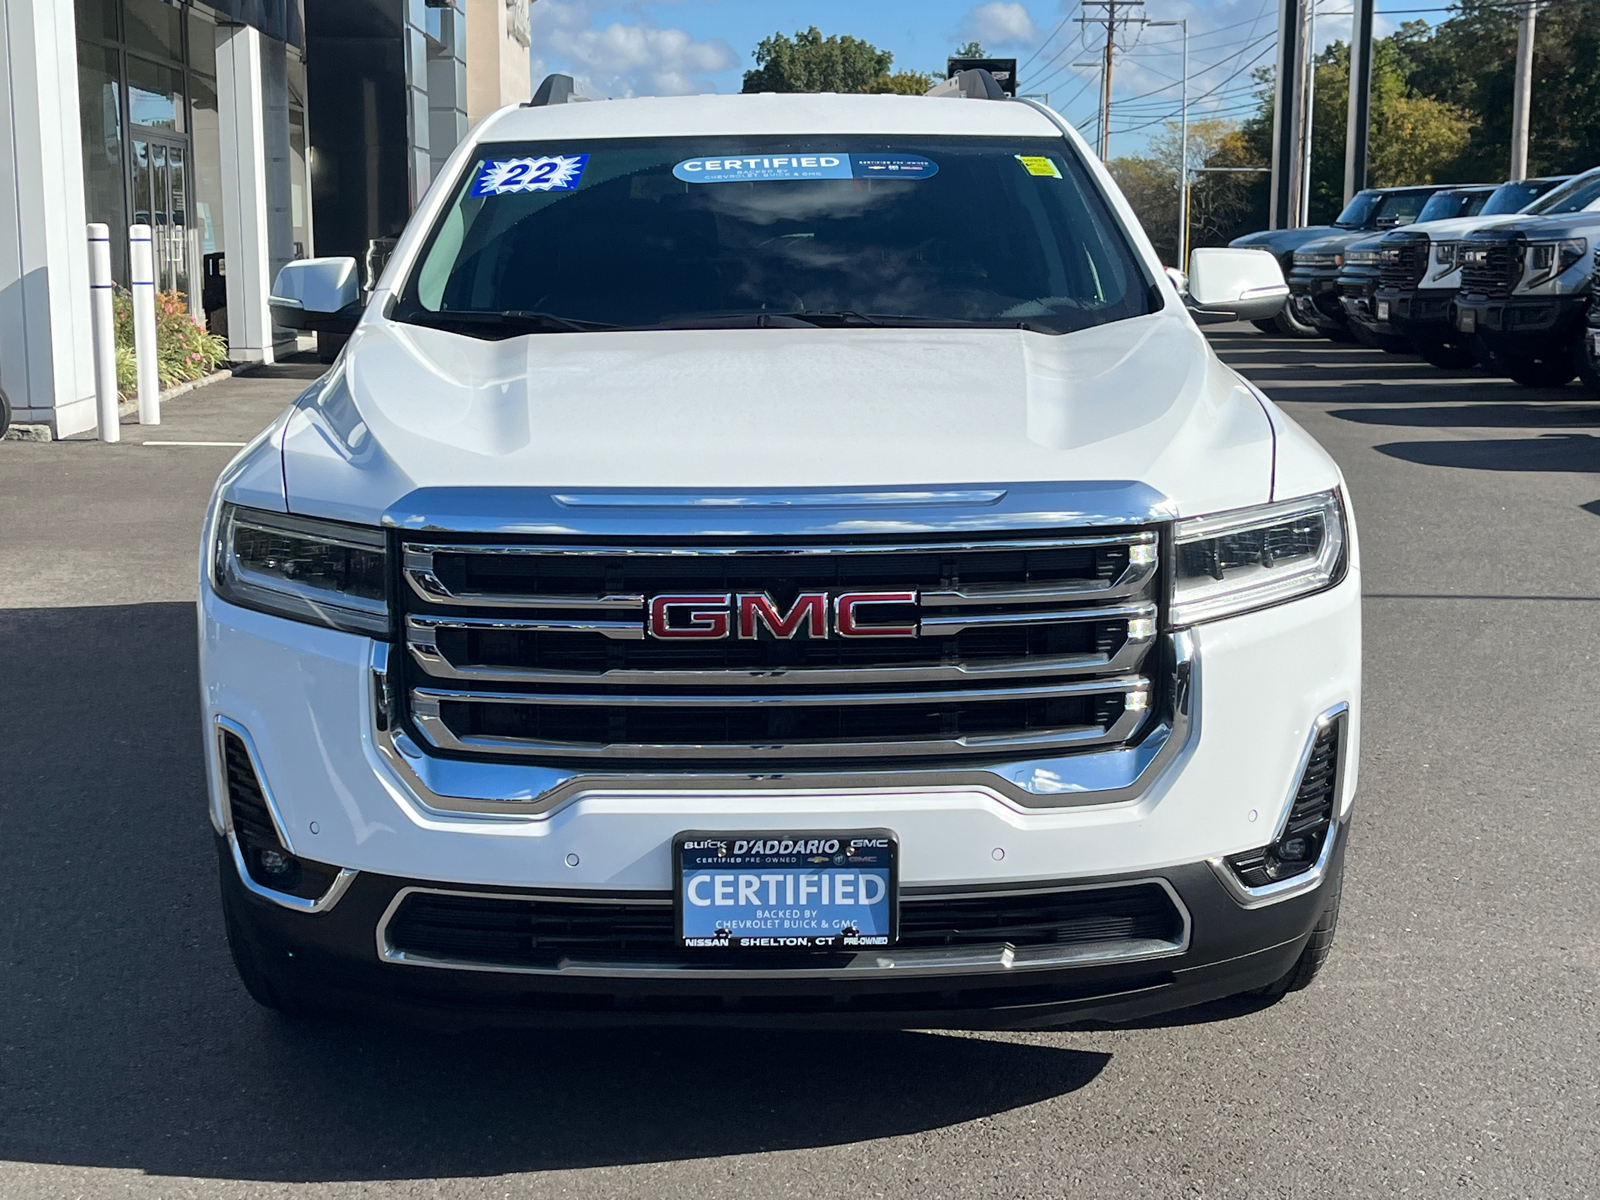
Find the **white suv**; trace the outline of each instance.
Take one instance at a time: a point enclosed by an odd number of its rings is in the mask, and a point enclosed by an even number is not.
[[[267,1006],[429,1004],[452,1020],[1035,1026],[1093,1017],[1125,1019],[1249,990],[1303,987],[1325,957],[1335,920],[1359,743],[1360,575],[1355,531],[1339,470],[1310,437],[1213,354],[1192,316],[1275,310],[1286,292],[1272,258],[1252,251],[1197,252],[1188,302],[1101,165],[1060,117],[972,75],[930,97],[718,96],[521,106],[486,119],[446,165],[363,307],[349,259],[296,264],[275,289],[281,313],[360,316],[341,358],[224,473],[205,525],[200,612],[204,710],[228,935],[245,986]]]

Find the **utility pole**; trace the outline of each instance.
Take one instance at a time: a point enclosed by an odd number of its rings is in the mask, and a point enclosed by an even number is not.
[[[1304,54],[1305,79],[1302,90],[1300,131],[1299,129],[1301,163],[1299,179],[1298,210],[1298,224],[1301,228],[1310,224],[1309,210],[1313,161],[1314,107],[1316,74],[1316,49],[1315,36],[1317,0],[1307,0],[1306,39]]]
[[[1374,0],[1355,0],[1353,20],[1343,202],[1348,205],[1356,193],[1366,187],[1370,128],[1370,92],[1373,56],[1373,30]]]
[[[1533,59],[1536,27],[1537,3],[1533,0],[1526,0],[1521,6],[1518,33],[1515,85],[1513,108],[1510,179],[1519,180],[1528,178],[1528,158]]]
[[[1291,228],[1299,214],[1299,181],[1302,163],[1298,133],[1301,127],[1304,98],[1304,12],[1306,0],[1279,0],[1278,48],[1276,62],[1269,219],[1270,229]]]
[[[1182,31],[1182,75],[1180,143],[1178,178],[1178,235],[1176,245],[1177,261],[1176,265],[1179,270],[1187,271],[1187,258],[1189,187],[1188,135],[1189,36],[1187,18],[1173,21],[1158,21],[1146,22],[1147,27],[1180,27]]]
[[[1103,16],[1089,16],[1086,12],[1078,18],[1080,25],[1104,24],[1106,33],[1102,62],[1101,99],[1097,153],[1103,162],[1109,159],[1111,100],[1116,31],[1119,24],[1125,26],[1141,19],[1138,15],[1143,10],[1144,0],[1083,0],[1081,8],[1085,10],[1096,9],[1103,10]]]

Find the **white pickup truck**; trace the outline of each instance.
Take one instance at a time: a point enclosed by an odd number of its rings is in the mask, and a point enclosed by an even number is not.
[[[204,531],[199,635],[213,802],[229,941],[250,994],[274,1008],[420,1006],[440,1020],[1011,1027],[1139,1017],[1249,990],[1276,995],[1307,984],[1326,957],[1336,917],[1360,736],[1360,570],[1355,528],[1339,469],[1302,429],[1211,352],[1196,319],[1271,315],[1287,292],[1268,254],[1197,250],[1185,296],[1103,168],[1065,121],[972,72],[924,97],[752,95],[580,102],[563,87],[483,121],[443,168],[369,297],[358,296],[352,260],[295,263],[275,289],[281,315],[355,324],[331,370],[235,460],[219,482]]]

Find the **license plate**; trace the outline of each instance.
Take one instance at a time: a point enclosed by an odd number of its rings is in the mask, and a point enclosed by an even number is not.
[[[689,832],[678,835],[673,842],[676,924],[680,944],[686,948],[746,950],[842,950],[893,945],[897,935],[898,899],[897,843],[893,834],[883,829],[840,832]]]
[[[1476,312],[1472,310],[1458,310],[1457,317],[1457,327],[1460,332],[1469,333],[1475,332],[1476,326]]]
[[[1600,329],[1590,331],[1591,354],[1597,359],[1600,359]]]
[[[1390,316],[1390,302],[1379,300],[1376,307],[1377,313],[1377,319],[1380,321],[1387,321]]]

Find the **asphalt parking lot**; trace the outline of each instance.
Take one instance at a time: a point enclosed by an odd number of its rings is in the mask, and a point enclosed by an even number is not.
[[[1595,673],[1600,654],[1600,405],[1575,386],[1543,392],[1357,347],[1282,340],[1230,326],[1213,335],[1222,356],[1271,393],[1341,461],[1361,525],[1367,599],[1365,745],[1340,932],[1324,975],[1272,1007],[1236,1002],[1135,1027],[1027,1035],[645,1033],[439,1036],[359,1022],[292,1023],[257,1009],[236,982],[222,936],[202,776],[192,607],[200,510],[216,473],[317,371],[293,365],[217,384],[172,402],[160,431],[129,426],[123,445],[0,443],[0,914],[0,1197],[1152,1197],[1580,1197],[1600,1194],[1600,826]]]

